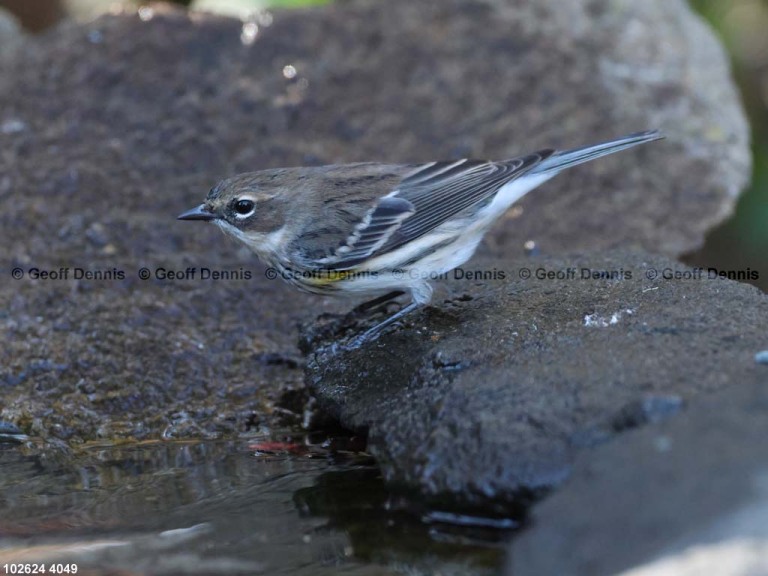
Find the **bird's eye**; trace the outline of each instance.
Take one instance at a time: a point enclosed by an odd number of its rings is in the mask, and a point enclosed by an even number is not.
[[[238,216],[243,217],[250,216],[248,215],[252,214],[255,208],[255,204],[253,200],[247,199],[239,199],[234,204],[234,210]]]

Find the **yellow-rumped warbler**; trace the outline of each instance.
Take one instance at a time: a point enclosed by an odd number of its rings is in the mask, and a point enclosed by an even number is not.
[[[220,182],[211,190],[203,204],[180,215],[178,219],[211,221],[246,245],[283,278],[303,290],[319,294],[378,293],[394,290],[409,290],[413,302],[357,338],[356,345],[377,336],[383,328],[430,301],[432,290],[429,279],[454,269],[468,260],[491,225],[517,200],[564,169],[630,147],[662,138],[658,131],[646,131],[596,145],[565,151],[544,150],[504,161],[461,160],[399,165],[371,163],[273,169],[241,174]]]

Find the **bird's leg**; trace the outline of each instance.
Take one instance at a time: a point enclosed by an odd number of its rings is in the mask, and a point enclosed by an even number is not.
[[[346,348],[354,349],[359,347],[366,342],[374,340],[379,337],[383,330],[418,308],[429,303],[432,295],[432,288],[427,282],[410,287],[413,301],[401,310],[366,331],[362,334],[354,338]],[[389,296],[390,294],[384,295]]]
[[[312,341],[330,337],[342,331],[351,325],[355,325],[360,316],[365,315],[376,307],[384,305],[393,299],[406,293],[401,290],[396,290],[360,304],[342,317],[332,314],[326,315],[333,320],[319,328],[315,328],[312,333],[302,337],[300,343],[300,347],[304,351],[310,350]],[[362,334],[361,336],[353,339],[351,345],[340,346],[339,344],[334,344],[334,349],[352,349],[357,347],[365,341]],[[386,321],[378,326],[382,328],[390,322]]]
[[[421,306],[422,304],[416,301],[414,301],[402,309],[373,327],[367,330],[362,334],[354,338],[347,347],[352,349],[360,347],[363,344],[369,341],[375,340],[382,332],[386,328]]]

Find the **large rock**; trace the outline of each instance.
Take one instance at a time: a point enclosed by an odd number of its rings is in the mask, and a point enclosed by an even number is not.
[[[544,146],[571,146],[650,127],[666,129],[669,139],[564,176],[524,203],[525,217],[499,225],[491,243],[499,253],[520,254],[524,240],[535,239],[544,252],[632,243],[675,254],[699,244],[705,229],[729,211],[748,172],[747,135],[725,62],[714,39],[680,1],[510,2],[471,0],[455,3],[401,1],[340,3],[319,9],[264,15],[249,23],[156,7],[80,25],[62,25],[0,62],[0,241],[2,246],[0,381],[4,383],[1,416],[32,434],[76,440],[98,436],[213,435],[243,431],[256,424],[281,387],[300,384],[295,325],[347,305],[298,294],[266,278],[254,258],[210,228],[173,220],[179,212],[197,203],[219,178],[241,171],[273,166],[369,160],[412,161],[468,155],[502,158]],[[157,269],[184,270],[191,267],[251,272],[251,280],[204,281],[156,279]],[[55,271],[69,266],[69,280],[30,280],[32,268]],[[73,280],[75,267],[109,273],[111,280]],[[154,277],[146,282],[137,275],[146,266]],[[16,266],[26,275],[21,281],[10,278]]]
[[[734,379],[727,391],[694,400],[681,416],[627,435],[578,459],[571,478],[562,489],[534,509],[532,526],[513,541],[509,561],[509,576],[552,574],[563,576],[641,576],[714,574],[732,576],[762,575],[768,573],[768,475],[765,440],[768,435],[768,413],[767,366],[755,366],[760,379]],[[751,363],[746,353],[738,362],[744,368]]]
[[[317,346],[308,364],[308,381],[322,406],[350,429],[368,431],[370,448],[389,481],[453,503],[496,506],[508,513],[527,498],[559,484],[568,476],[574,458],[585,448],[601,444],[628,429],[677,413],[690,397],[737,383],[758,385],[766,379],[766,370],[752,359],[767,343],[764,327],[768,319],[768,301],[756,288],[728,280],[708,278],[708,270],[695,272],[669,260],[642,253],[614,252],[563,259],[541,258],[502,263],[483,260],[466,269],[492,272],[498,280],[448,282],[450,297],[439,306],[415,313],[404,329],[396,330],[356,350],[344,350],[333,337]],[[588,272],[611,278],[582,279]],[[688,279],[665,279],[676,272]],[[561,279],[546,279],[546,274],[563,275]]]

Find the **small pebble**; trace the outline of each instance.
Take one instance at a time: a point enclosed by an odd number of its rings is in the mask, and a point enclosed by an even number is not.
[[[755,362],[759,364],[764,364],[768,365],[768,350],[764,350],[755,354]]]

